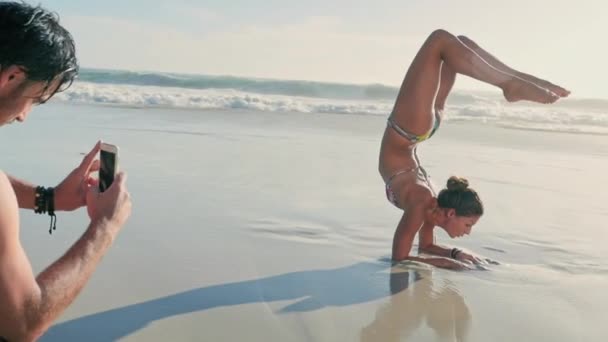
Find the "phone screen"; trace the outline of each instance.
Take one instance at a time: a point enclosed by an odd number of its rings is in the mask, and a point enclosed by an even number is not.
[[[100,158],[99,181],[99,188],[100,192],[104,192],[111,185],[114,180],[115,171],[116,163],[116,156],[114,153],[102,150],[100,152]]]

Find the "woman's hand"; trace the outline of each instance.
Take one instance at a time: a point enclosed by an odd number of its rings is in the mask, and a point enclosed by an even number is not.
[[[480,266],[490,264],[496,265],[500,264],[498,262],[488,258],[483,259],[474,255],[463,252],[461,251],[456,254],[456,258],[455,259],[464,263],[468,263]]]
[[[477,264],[482,264],[483,262],[481,259],[473,255],[463,252],[458,252],[455,259],[459,261],[468,263]]]
[[[476,268],[472,264],[450,259],[444,258],[429,258],[426,262],[434,266],[446,269],[462,271],[463,270],[470,270]]]

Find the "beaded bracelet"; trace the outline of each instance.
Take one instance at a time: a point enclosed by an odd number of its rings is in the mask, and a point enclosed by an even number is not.
[[[43,214],[48,212],[48,215],[51,216],[51,221],[49,229],[49,234],[52,234],[52,230],[56,230],[56,218],[54,204],[54,188],[50,187],[46,188],[41,186],[37,186],[35,190],[35,198],[34,209],[35,213],[39,214]]]

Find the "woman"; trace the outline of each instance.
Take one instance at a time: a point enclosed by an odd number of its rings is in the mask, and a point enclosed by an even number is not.
[[[414,260],[445,268],[462,269],[469,265],[483,263],[480,259],[455,248],[446,248],[434,244],[433,229],[436,225],[442,228],[453,238],[470,233],[472,227],[483,213],[483,205],[476,192],[469,188],[466,180],[455,177],[450,178],[446,188],[437,195],[430,184],[427,173],[420,164],[416,151],[417,144],[431,137],[439,127],[445,102],[452,87],[457,73],[463,74],[500,88],[508,102],[523,100],[547,104],[568,96],[570,92],[545,80],[511,69],[463,35],[457,37],[444,30],[435,30],[426,40],[412,62],[399,91],[393,111],[388,120],[380,151],[379,171],[386,185],[386,192],[388,200],[404,212],[395,232],[392,251],[393,260]],[[419,251],[442,257],[436,258],[410,257],[410,250],[416,233],[419,233]]]

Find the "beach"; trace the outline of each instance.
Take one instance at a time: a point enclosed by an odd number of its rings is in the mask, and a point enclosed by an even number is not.
[[[468,237],[452,240],[440,229],[436,229],[437,243],[462,248],[501,262],[487,271],[454,272],[414,263],[391,264],[389,260],[393,233],[401,213],[385,199],[384,185],[377,170],[379,145],[387,115],[325,111],[262,110],[253,108],[182,108],[71,103],[58,101],[35,109],[25,124],[3,128],[0,144],[4,172],[47,186],[57,184],[100,139],[120,146],[120,167],[128,173],[127,184],[133,200],[133,214],[79,297],[41,341],[575,341],[605,341],[608,274],[605,222],[608,217],[608,193],[603,189],[608,167],[608,140],[602,132],[569,132],[460,119],[446,120],[434,137],[420,146],[419,155],[434,184],[441,189],[450,175],[466,177],[484,201],[485,213]],[[57,214],[57,230],[48,235],[49,218],[24,210],[20,212],[22,242],[36,274],[57,258],[84,232],[89,222],[85,210]]]

